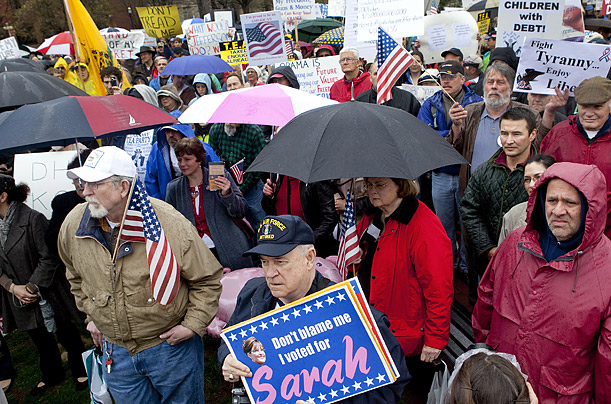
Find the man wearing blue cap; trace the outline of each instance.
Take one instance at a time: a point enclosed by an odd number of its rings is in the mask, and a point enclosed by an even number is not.
[[[255,278],[246,283],[238,296],[235,310],[227,326],[236,324],[265,313],[275,308],[292,302],[332,285],[331,281],[323,277],[315,268],[316,252],[314,248],[314,232],[300,217],[288,215],[281,216],[265,216],[257,232],[258,245],[244,253],[259,256],[265,274],[265,278]],[[389,329],[389,322],[385,314],[371,307],[371,309],[381,334],[396,365],[400,376],[394,383],[341,401],[345,403],[394,403],[398,401],[406,384],[410,379],[403,352],[398,342]],[[238,361],[230,352],[226,344],[222,342],[218,352],[218,359],[225,381],[237,382],[241,376],[252,377],[251,370],[244,364]]]

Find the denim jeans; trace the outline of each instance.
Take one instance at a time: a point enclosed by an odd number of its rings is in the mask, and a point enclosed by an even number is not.
[[[116,404],[204,404],[204,368],[203,364],[204,356],[203,343],[201,337],[197,335],[192,338],[172,347],[166,341],[131,356],[126,349],[116,345],[107,343],[109,352],[112,346],[111,357],[113,361],[110,374],[104,367],[104,378]],[[106,354],[103,354],[102,361],[106,361]]]
[[[456,271],[459,267],[464,274],[468,271],[464,238],[457,243],[456,237],[457,233],[456,222],[457,217],[462,226],[462,220],[459,209],[461,198],[459,187],[459,176],[442,173],[432,173],[432,197],[435,211],[441,222],[452,244],[453,256],[453,266]],[[460,249],[458,247],[459,243]]]
[[[261,205],[261,203],[263,196],[262,190],[264,185],[260,179],[255,186],[249,190],[243,195],[247,202],[249,208],[247,213],[246,218],[256,233],[261,222],[266,215]]]

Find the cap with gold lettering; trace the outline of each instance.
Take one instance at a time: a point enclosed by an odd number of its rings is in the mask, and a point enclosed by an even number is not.
[[[243,255],[263,255],[273,257],[281,256],[288,253],[299,245],[308,244],[314,244],[314,235],[312,229],[300,217],[289,215],[284,215],[280,216],[266,216],[263,220],[257,232],[257,246],[245,252]]]

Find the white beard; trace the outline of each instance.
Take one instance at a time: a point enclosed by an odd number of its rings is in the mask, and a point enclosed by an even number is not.
[[[85,198],[88,203],[88,208],[90,211],[91,216],[94,218],[102,218],[108,215],[108,210],[102,206],[100,202],[95,197],[91,196],[88,196]],[[96,207],[91,203],[95,203],[98,207]]]
[[[511,98],[511,94],[508,90],[507,94],[502,94],[498,92],[494,92],[500,96],[497,98],[491,98],[487,95],[485,94],[484,98],[486,106],[490,107],[491,108],[496,109],[508,104],[510,102]]]

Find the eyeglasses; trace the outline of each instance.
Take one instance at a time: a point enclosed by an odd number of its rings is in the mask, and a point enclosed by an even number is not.
[[[341,63],[350,63],[357,60],[356,58],[342,58],[338,61]]]
[[[368,192],[370,192],[374,191],[379,193],[380,192],[387,186],[388,186],[389,183],[387,182],[388,183],[374,184],[365,184],[365,187]]]
[[[82,181],[82,185],[83,189],[87,186],[93,191],[96,191],[100,185],[106,184],[107,183],[111,183],[115,181],[111,180],[107,180],[109,181],[94,182],[90,182]]]

